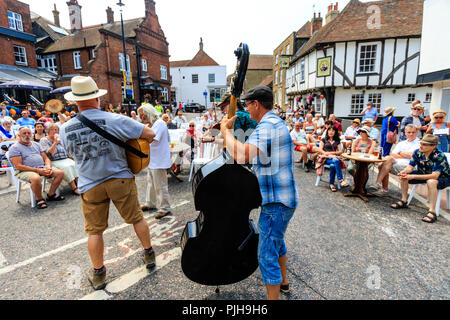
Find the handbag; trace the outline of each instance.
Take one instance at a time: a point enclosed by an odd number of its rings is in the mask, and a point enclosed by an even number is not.
[[[344,161],[340,158],[339,159],[341,167],[341,169],[346,169],[347,167],[347,166]],[[330,143],[333,149],[333,152],[336,152],[334,146]]]
[[[397,134],[396,130],[394,131],[389,131],[390,119],[391,121],[392,116],[391,116],[388,121],[388,125],[387,127],[388,131],[387,136],[387,141],[389,144],[393,144],[397,142]]]
[[[81,114],[79,114],[76,118],[85,125],[98,134],[108,140],[122,148],[126,149],[126,154],[128,166],[133,174],[137,174],[147,167],[148,167],[150,159],[149,155],[149,144],[147,140],[141,139],[132,139],[125,142],[112,135],[98,126],[92,121],[88,119]],[[147,152],[148,154],[143,153]]]

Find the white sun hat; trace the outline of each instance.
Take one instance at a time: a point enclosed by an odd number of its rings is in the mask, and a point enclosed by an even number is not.
[[[81,101],[93,99],[100,97],[107,94],[108,90],[99,89],[95,81],[91,77],[77,76],[72,78],[71,83],[71,87],[72,91],[65,94],[64,97],[66,100],[73,101]]]

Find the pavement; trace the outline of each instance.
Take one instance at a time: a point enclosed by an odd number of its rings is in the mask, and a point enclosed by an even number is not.
[[[149,273],[142,267],[140,246],[131,226],[124,224],[116,209],[111,205],[108,230],[105,234],[105,262],[107,269],[108,286],[103,290],[94,292],[85,275],[90,266],[79,198],[70,194],[70,189],[66,184],[61,188],[67,199],[62,203],[51,203],[48,210],[31,209],[28,192],[22,192],[20,202],[16,204],[14,191],[1,195],[0,208],[0,299],[44,299],[191,300],[260,300],[265,298],[265,290],[259,270],[242,282],[220,288],[220,294],[215,294],[215,288],[196,284],[187,279],[182,272],[180,262],[180,237],[186,223],[197,218],[186,166],[181,175],[183,183],[169,177],[169,185],[173,214],[160,220],[154,220],[155,212],[145,214],[151,230],[153,245],[157,254],[157,268]],[[285,300],[383,299],[449,299],[449,221],[442,217],[434,224],[422,223],[421,218],[427,209],[414,199],[410,209],[396,211],[388,207],[399,196],[399,191],[394,189],[389,197],[372,198],[366,203],[357,198],[343,198],[344,190],[332,194],[325,181],[315,188],[315,174],[296,167],[296,180],[299,190],[300,204],[289,225],[286,236],[288,251],[288,275],[292,293],[281,298]],[[140,200],[145,199],[146,175],[142,173],[136,177]],[[250,216],[257,222],[258,210],[254,210]]]
[[[85,233],[80,198],[71,194],[69,185],[63,184],[61,190],[67,200],[59,203],[50,203],[48,210],[31,209],[28,187],[24,185],[19,204],[15,202],[16,193],[13,188],[5,189],[6,177],[0,175],[0,300],[79,300],[262,300],[266,298],[265,288],[259,270],[240,283],[220,287],[220,294],[215,293],[215,288],[196,284],[185,277],[181,269],[180,238],[186,223],[199,217],[194,206],[191,185],[188,181],[189,167],[185,166],[180,176],[182,183],[169,176],[169,189],[173,213],[160,220],[154,220],[155,212],[146,213],[145,217],[150,226],[153,246],[157,255],[157,268],[149,272],[142,267],[140,244],[131,226],[126,225],[113,205],[110,210],[109,227],[104,236],[108,287],[103,290],[94,292],[87,279],[86,274],[91,264],[87,250],[87,237]],[[281,295],[282,300],[427,299],[449,300],[449,258],[450,222],[442,215],[435,224],[426,224],[420,220],[427,210],[423,203],[414,199],[409,209],[395,210],[389,207],[401,194],[394,184],[388,197],[372,197],[368,204],[357,198],[344,198],[345,189],[332,194],[326,181],[315,187],[316,176],[314,172],[307,173],[296,165],[295,176],[299,192],[300,203],[289,225],[286,235],[286,243],[288,250],[288,278],[291,288],[291,295]],[[136,177],[139,199],[144,201],[146,189],[146,173],[142,172]],[[259,210],[254,210],[249,216],[257,222]],[[346,178],[351,185],[352,179],[348,174]],[[324,179],[328,179],[328,171],[324,172]],[[371,171],[371,184],[375,178]]]

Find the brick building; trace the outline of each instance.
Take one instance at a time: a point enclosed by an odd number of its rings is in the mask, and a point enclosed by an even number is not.
[[[70,80],[74,75],[92,76],[100,88],[108,89],[108,94],[102,98],[102,107],[110,103],[116,106],[124,101],[133,104],[140,104],[146,96],[151,97],[151,101],[157,99],[166,104],[170,104],[170,77],[168,43],[160,26],[156,12],[154,0],[145,0],[145,17],[124,21],[124,28],[127,54],[124,59],[121,25],[120,21],[116,22],[111,8],[107,8],[105,18],[105,24],[83,27],[81,17],[82,7],[76,0],[68,2],[71,15],[71,29],[72,35],[66,36],[50,46],[42,53],[46,56],[53,54],[56,58],[56,63],[59,77],[56,83],[57,87],[70,85]],[[124,89],[124,70],[132,74],[127,79],[127,84]]]
[[[246,76],[246,80],[244,90],[245,92],[254,87],[262,83],[268,76],[272,76],[273,59],[273,55],[258,55],[254,54],[249,56],[249,62]]]
[[[297,51],[300,48],[310,39],[312,35],[322,28],[323,19],[319,12],[318,17],[315,12],[311,21],[306,22],[298,31],[292,33],[274,50],[273,57],[273,81],[274,103],[275,104],[285,109],[289,104],[288,96],[286,93],[286,71],[289,66],[290,61],[292,57]]]

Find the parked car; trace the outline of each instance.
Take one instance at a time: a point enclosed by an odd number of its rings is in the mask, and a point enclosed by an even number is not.
[[[206,111],[206,110],[205,106],[201,105],[197,103],[190,103],[185,105],[185,112],[191,112],[195,113],[200,112],[200,113]]]

